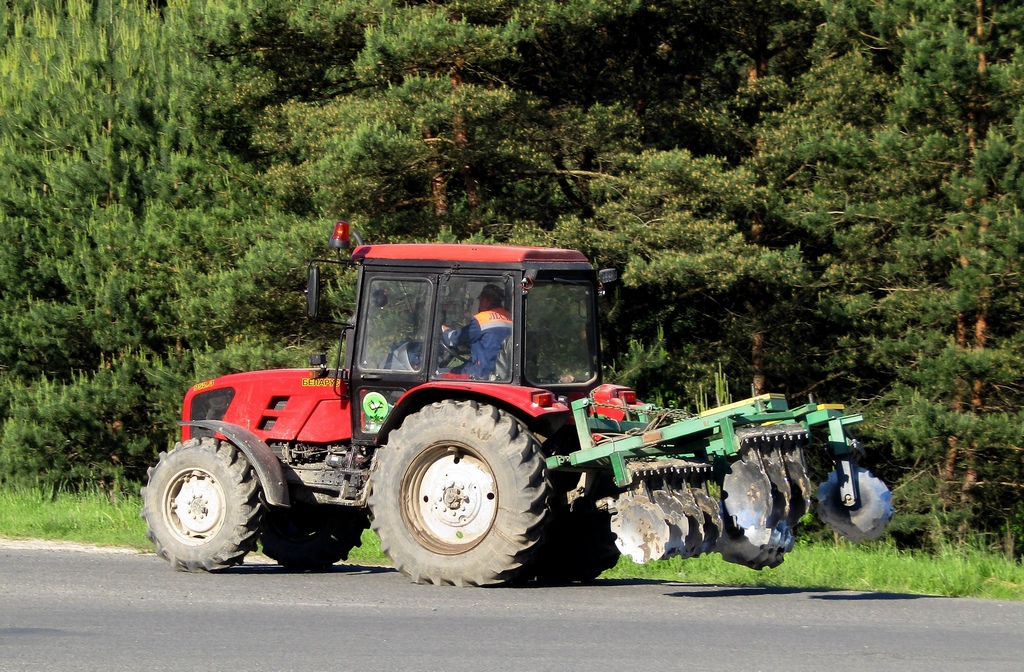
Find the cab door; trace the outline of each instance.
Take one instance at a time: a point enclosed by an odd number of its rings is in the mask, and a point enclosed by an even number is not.
[[[433,331],[433,303],[436,292],[437,277],[383,271],[365,272],[360,289],[359,322],[356,327],[351,373],[353,425],[353,439],[356,443],[371,444],[376,442],[376,434],[399,398],[410,388],[426,382],[431,338]]]

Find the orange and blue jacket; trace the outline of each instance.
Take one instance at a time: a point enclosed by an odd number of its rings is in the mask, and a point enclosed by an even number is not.
[[[470,347],[470,361],[461,367],[461,372],[475,379],[486,379],[494,373],[497,356],[505,340],[512,332],[512,320],[509,312],[501,307],[477,313],[469,323],[462,328],[445,331],[441,336],[448,347]]]

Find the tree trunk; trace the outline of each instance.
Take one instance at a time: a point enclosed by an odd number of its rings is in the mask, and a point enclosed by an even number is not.
[[[969,103],[967,137],[969,156],[973,159],[987,132],[986,105],[979,98],[983,92],[973,91],[974,95]],[[982,286],[978,291],[978,301],[974,316],[974,326],[973,351],[978,352],[985,351],[988,334],[988,290]],[[965,470],[960,490],[962,504],[967,507],[976,501],[973,491],[979,480],[976,467],[977,441],[972,441],[969,450],[964,451]],[[975,33],[969,42],[983,48],[986,41],[985,0],[976,0],[976,22]],[[985,382],[980,378],[975,378],[970,387],[971,414],[978,415],[983,412]],[[989,221],[983,216],[978,220],[979,257],[986,257],[988,250],[984,243]],[[964,351],[967,347],[966,321],[958,320],[958,344]],[[981,78],[987,70],[987,56],[982,48],[978,54],[977,72]],[[970,264],[967,255],[961,255],[960,261],[961,267],[965,268]],[[975,206],[973,197],[967,197],[965,204],[969,210]],[[988,198],[983,196],[978,205],[984,207]]]
[[[763,287],[757,282],[753,282],[751,289],[751,300],[748,304],[748,309],[751,313],[752,320],[751,333],[752,392],[756,395],[764,394],[767,390],[767,382],[764,365],[765,345],[765,327],[760,315],[764,312],[765,299]],[[750,236],[752,245],[758,245],[763,231],[763,223],[760,217],[755,215],[751,223]]]
[[[755,395],[760,395],[766,393],[767,389],[766,376],[764,372],[764,334],[760,327],[759,320],[755,320],[755,330],[752,336],[753,391]]]
[[[436,157],[436,151],[434,147],[436,140],[430,128],[423,128],[422,135],[433,157],[429,160],[430,174],[431,198],[435,216],[444,217],[448,215],[449,208],[445,176]]]
[[[479,210],[481,203],[479,192],[479,186],[470,162],[465,159],[469,145],[468,131],[464,115],[456,102],[453,118],[453,140],[456,151],[460,159],[460,172],[462,176],[466,193],[472,231],[478,231],[480,227]],[[462,73],[465,64],[463,56],[458,55],[450,73],[450,79],[454,95],[464,85],[464,79]]]

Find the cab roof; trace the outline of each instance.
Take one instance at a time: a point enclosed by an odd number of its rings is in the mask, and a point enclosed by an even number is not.
[[[589,264],[589,260],[580,252],[566,249],[514,246],[454,244],[380,244],[359,246],[353,251],[352,259],[358,262],[369,260],[389,261],[408,260],[413,261],[512,264],[519,264],[531,262],[550,263],[584,263]]]

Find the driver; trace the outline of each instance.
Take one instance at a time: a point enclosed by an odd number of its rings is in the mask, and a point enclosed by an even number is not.
[[[442,326],[441,340],[445,346],[452,349],[469,347],[470,360],[451,371],[466,374],[475,379],[486,379],[494,373],[497,356],[505,340],[512,332],[512,322],[510,313],[504,306],[504,292],[498,285],[488,284],[481,291],[478,298],[478,311],[467,325],[457,329]]]

